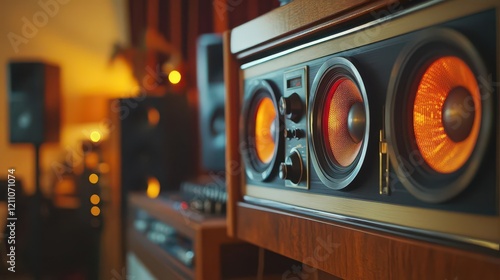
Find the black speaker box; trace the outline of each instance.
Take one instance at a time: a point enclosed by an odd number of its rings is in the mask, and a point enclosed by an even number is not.
[[[223,72],[223,58],[222,39],[220,35],[216,34],[204,34],[199,37],[197,53],[197,78],[199,93],[199,121],[202,146],[201,150],[202,154],[202,166],[205,170],[212,171],[221,171],[225,169],[225,146],[224,93],[225,95]]]
[[[60,119],[60,69],[57,65],[52,65],[42,62],[10,62],[8,65],[8,89],[9,111],[10,143],[32,143],[55,142],[59,141]]]
[[[161,97],[142,97],[123,99],[118,100],[118,108],[120,121],[121,163],[121,182],[123,191],[143,191],[147,189],[148,180],[158,180],[162,191],[170,191],[177,190],[181,181],[188,178],[194,168],[192,151],[193,147],[193,135],[188,103],[184,95],[171,94]]]

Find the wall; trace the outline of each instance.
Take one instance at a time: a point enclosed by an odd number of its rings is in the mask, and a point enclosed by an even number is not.
[[[0,0],[0,177],[6,176],[8,168],[15,167],[17,177],[22,178],[27,192],[33,193],[35,184],[34,179],[34,150],[29,144],[9,144],[6,66],[9,59],[40,59],[60,64],[62,72],[62,109],[61,116],[62,126],[60,143],[42,146],[42,163],[45,174],[52,172],[51,164],[62,157],[66,152],[74,148],[80,139],[87,138],[90,131],[99,127],[100,120],[104,118],[107,110],[104,98],[129,95],[135,91],[136,85],[126,64],[118,60],[111,62],[110,57],[115,43],[128,45],[128,29],[127,0]],[[91,101],[96,99],[98,103]]]

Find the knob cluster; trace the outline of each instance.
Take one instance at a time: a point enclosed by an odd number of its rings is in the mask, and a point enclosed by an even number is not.
[[[305,133],[304,130],[300,129],[295,129],[295,128],[293,129],[286,129],[284,132],[286,138],[289,139],[299,139],[305,137]]]
[[[184,200],[188,201],[189,209],[206,214],[213,214],[217,215],[224,214],[226,211],[227,195],[225,185],[219,185],[215,183],[209,184],[199,184],[187,182],[184,182],[181,187],[181,194]]]

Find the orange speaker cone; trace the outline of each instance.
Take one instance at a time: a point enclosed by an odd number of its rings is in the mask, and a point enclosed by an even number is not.
[[[273,158],[276,144],[275,137],[275,123],[277,115],[276,108],[272,101],[269,97],[265,97],[260,100],[257,106],[255,118],[255,147],[258,159],[265,164],[269,163]]]
[[[355,82],[345,76],[335,81],[335,82],[330,88],[327,97],[325,107],[323,113],[323,119],[322,123],[325,142],[328,147],[327,150],[330,151],[336,163],[341,166],[346,167],[352,164],[355,160],[362,146],[362,136],[364,132],[365,120],[364,109],[357,106],[363,102],[361,93]],[[361,115],[361,122],[353,115]],[[357,126],[362,129],[352,129]],[[361,110],[361,114],[355,112]]]
[[[466,163],[473,151],[479,134],[481,119],[481,103],[479,86],[472,71],[464,61],[454,56],[446,56],[437,59],[428,66],[419,82],[413,106],[413,128],[417,146],[425,162],[436,171],[445,174],[455,172]]]

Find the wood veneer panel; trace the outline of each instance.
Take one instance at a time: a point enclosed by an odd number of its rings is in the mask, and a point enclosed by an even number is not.
[[[493,279],[497,279],[500,275],[500,258],[456,249],[388,234],[340,224],[333,222],[239,202],[237,211],[240,221],[237,225],[237,235],[242,239],[310,265],[344,279]],[[331,253],[324,249],[330,247]]]
[[[226,227],[219,227],[217,228],[202,228],[197,234],[195,241],[196,253],[197,253],[195,262],[197,266],[195,271],[196,275],[196,279],[221,279],[221,244],[235,243],[237,241],[226,236]]]
[[[244,240],[299,261],[345,279],[387,279],[389,263],[389,255],[390,241],[379,236],[327,222],[323,222],[288,213],[255,206],[239,202],[237,211],[240,221],[237,225],[237,235]]]
[[[305,36],[313,32],[316,32],[360,16],[374,10],[387,8],[389,10],[394,10],[392,4],[399,5],[397,0],[338,0],[333,4],[331,0],[296,0],[284,6],[277,8],[270,12],[248,22],[233,29],[233,33],[231,41],[231,49],[232,53],[239,53],[249,49],[254,48],[248,55],[255,52],[261,51],[274,45],[282,44],[283,42]],[[256,48],[255,47],[271,41],[274,41],[266,47]],[[284,37],[288,37],[284,40],[276,40]],[[293,34],[293,36],[287,36]]]
[[[241,197],[241,176],[243,172],[241,164],[241,156],[239,150],[239,118],[240,96],[241,80],[239,66],[230,51],[230,31],[226,31],[223,36],[224,73],[225,87],[226,90],[225,97],[226,149],[226,168],[227,200],[227,216],[228,235],[234,237],[236,224],[236,203]]]
[[[390,255],[392,259],[390,274],[390,279],[446,279],[450,280],[475,279],[500,279],[500,258],[493,257],[432,244],[409,240],[393,240],[391,243]]]

